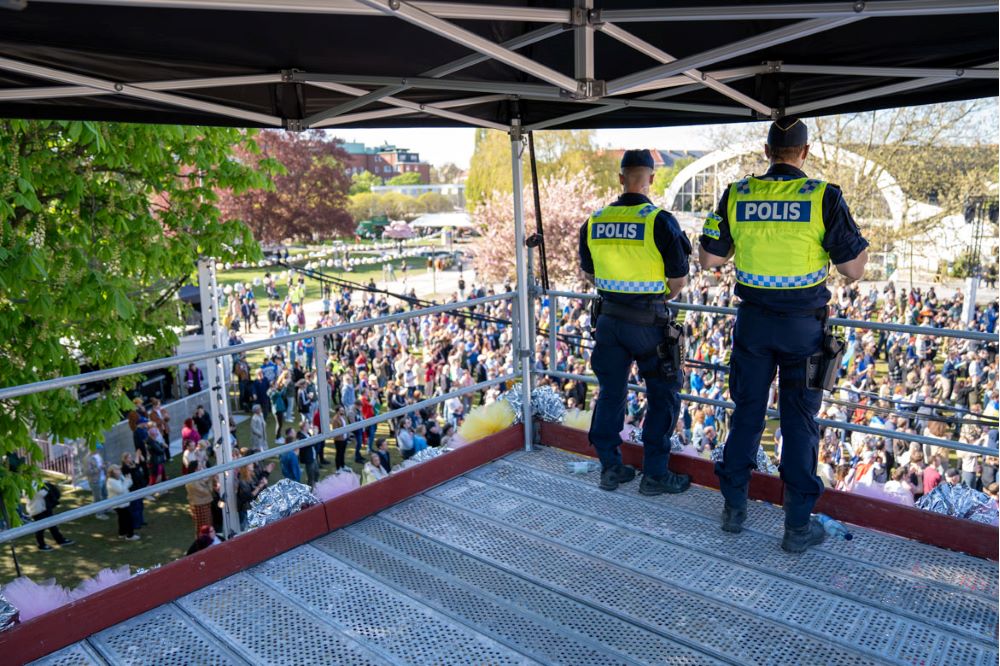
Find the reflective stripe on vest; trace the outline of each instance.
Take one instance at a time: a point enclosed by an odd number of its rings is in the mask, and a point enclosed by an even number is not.
[[[608,206],[594,213],[588,221],[587,232],[587,242],[594,265],[595,284],[599,290],[620,293],[635,293],[656,294],[669,292],[664,275],[664,261],[654,241],[654,221],[661,209],[651,204],[642,204],[635,206]]]
[[[737,281],[747,286],[766,289],[801,289],[822,283],[828,276],[829,257],[822,245],[825,232],[823,220],[822,200],[827,184],[821,180],[803,178],[784,180],[769,180],[750,177],[733,184],[729,191],[727,215],[734,246],[734,259]]]

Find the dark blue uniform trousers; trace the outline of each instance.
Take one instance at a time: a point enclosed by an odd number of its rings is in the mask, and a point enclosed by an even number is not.
[[[816,473],[819,431],[814,419],[821,404],[822,391],[806,388],[805,359],[822,349],[823,324],[813,312],[780,316],[744,303],[739,309],[734,334],[734,347],[730,362],[730,395],[735,404],[722,461],[715,466],[721,490],[728,504],[735,508],[745,508],[751,473],[764,427],[769,388],[775,376],[775,369],[779,368],[779,407],[783,444],[779,469],[785,488],[786,525],[792,527],[804,526],[824,487]]]
[[[643,356],[637,365],[647,387],[647,406],[645,419],[643,423],[644,473],[652,477],[659,477],[666,474],[670,451],[664,436],[672,432],[679,412],[679,381],[669,381],[661,377],[658,371],[658,359],[654,351],[663,338],[663,327],[638,325],[601,314],[597,322],[596,343],[590,359],[600,387],[588,439],[596,450],[604,468],[621,463],[620,444],[626,406],[627,382],[633,360]]]

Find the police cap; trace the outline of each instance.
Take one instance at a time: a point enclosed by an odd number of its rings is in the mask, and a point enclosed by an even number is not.
[[[620,168],[624,169],[632,167],[643,167],[653,169],[654,165],[653,158],[649,150],[641,149],[625,150],[621,160]]]
[[[767,140],[768,145],[775,148],[801,146],[808,143],[808,132],[807,127],[801,119],[793,117],[784,117],[773,122],[769,130]]]

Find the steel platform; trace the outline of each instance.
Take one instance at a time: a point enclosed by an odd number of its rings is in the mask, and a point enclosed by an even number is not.
[[[572,475],[564,464],[579,457],[557,449],[544,448],[533,453],[514,453],[363,520],[88,638],[34,663],[51,665],[102,664],[293,664],[735,664],[801,665],[921,664],[994,666],[998,661],[998,564],[860,528],[852,541],[829,541],[799,557],[780,551],[781,509],[754,502],[743,535],[727,535],[717,528],[721,501],[717,491],[696,487],[679,496],[642,497],[635,481],[610,494],[597,489],[596,474]]]

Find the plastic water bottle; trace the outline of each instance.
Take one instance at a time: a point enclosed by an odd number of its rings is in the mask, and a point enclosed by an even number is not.
[[[597,471],[600,467],[599,463],[592,460],[586,461],[571,461],[566,463],[566,471],[573,474],[586,474],[593,471]]]
[[[853,535],[848,531],[844,525],[828,516],[824,514],[816,514],[816,517],[828,535],[834,538],[841,538],[847,541],[853,540]]]

